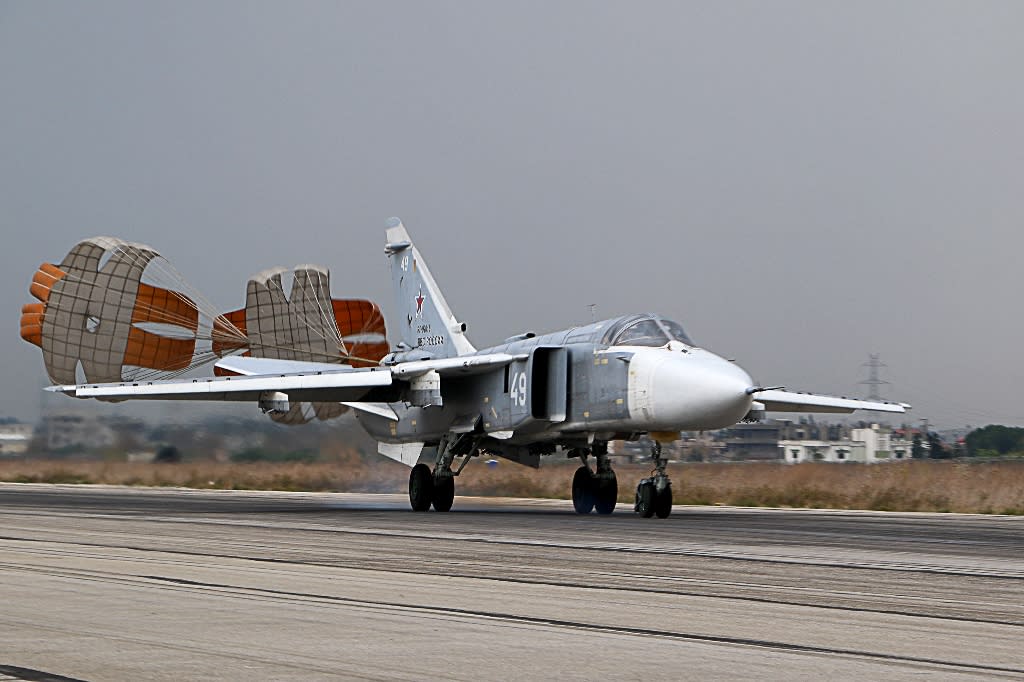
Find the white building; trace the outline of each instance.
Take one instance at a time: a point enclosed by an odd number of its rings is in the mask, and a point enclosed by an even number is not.
[[[868,428],[851,429],[850,439],[833,441],[813,440],[779,440],[779,448],[784,463],[798,463],[811,461],[834,462],[873,462],[907,459],[911,457],[911,442],[893,435],[890,427],[873,424]]]
[[[26,452],[33,436],[33,426],[28,424],[15,423],[13,424],[4,424],[0,425],[0,456],[20,455]]]

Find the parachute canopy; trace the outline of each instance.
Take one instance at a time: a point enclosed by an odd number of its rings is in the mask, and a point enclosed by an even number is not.
[[[274,268],[254,275],[247,284],[245,308],[224,313],[213,322],[212,351],[220,357],[240,353],[254,357],[369,366],[377,364],[388,351],[384,318],[378,306],[367,300],[330,298],[329,271],[316,265],[302,265],[294,269],[290,296],[286,295],[282,280],[285,268]],[[348,408],[336,403],[293,403],[287,413],[270,413],[271,418],[279,423],[292,424],[306,423],[314,418],[325,420],[344,414]],[[222,375],[229,373],[215,367],[215,374]]]
[[[370,301],[355,299],[332,299],[330,294],[329,271],[314,264],[295,267],[290,295],[286,295],[282,280],[285,269],[279,268],[264,271],[253,276],[247,284],[245,308],[224,313],[215,320],[212,347],[214,353],[221,357],[240,351],[252,356],[274,359],[345,363],[359,366],[374,365],[388,352],[384,319],[378,306]]]
[[[258,357],[367,366],[376,364],[388,351],[384,319],[378,306],[368,300],[331,298],[329,270],[315,265],[297,266],[292,273],[290,290],[286,291],[282,277],[288,270],[276,267],[253,276],[246,286],[245,308],[222,313],[188,282],[153,248],[109,237],[96,237],[78,243],[58,265],[43,263],[34,275],[28,291],[37,300],[22,307],[21,338],[41,348],[47,372],[55,384],[98,383],[170,378],[228,355],[243,354]],[[346,411],[342,405],[293,405],[294,414],[278,415],[280,421],[299,423],[313,417],[329,418]]]
[[[98,237],[78,243],[57,266],[44,262],[33,277],[29,292],[40,302],[24,305],[20,324],[22,338],[41,347],[48,375],[57,384],[75,384],[80,379],[90,382],[113,382],[134,379],[149,372],[172,373],[187,369],[193,362],[199,328],[199,307],[193,298],[181,291],[142,282],[143,275],[152,264],[154,272],[165,272],[168,266],[153,262],[161,258],[157,252],[146,246],[107,237]]]

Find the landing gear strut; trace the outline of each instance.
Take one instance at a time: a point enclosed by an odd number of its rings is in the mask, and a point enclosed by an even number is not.
[[[667,461],[662,457],[660,442],[653,441],[651,454],[655,469],[652,476],[641,480],[637,488],[634,511],[645,519],[655,515],[659,518],[664,519],[670,515],[672,507],[672,498],[671,483],[666,472]]]
[[[455,477],[459,475],[471,458],[478,454],[477,447],[480,440],[474,440],[470,434],[460,434],[454,437],[443,437],[438,447],[438,455],[433,471],[424,463],[416,464],[410,473],[409,484],[409,492],[410,504],[413,511],[428,511],[432,505],[437,512],[447,512],[452,508],[455,494]],[[459,455],[465,456],[456,471],[452,469],[453,460]]]
[[[617,478],[609,460],[606,441],[595,441],[590,451],[580,450],[573,451],[581,460],[582,464],[575,473],[572,485],[572,498],[575,511],[580,514],[588,514],[595,509],[601,515],[611,514],[616,506],[618,491]],[[596,471],[592,472],[587,463],[588,454],[594,454],[596,461]]]

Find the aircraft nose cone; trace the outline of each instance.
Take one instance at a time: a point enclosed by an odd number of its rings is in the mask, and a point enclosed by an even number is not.
[[[752,398],[746,391],[753,383],[750,377],[743,369],[724,359],[707,352],[697,351],[684,356],[676,356],[660,364],[653,376],[651,395],[653,411],[656,421],[663,424],[667,430],[701,430],[727,427],[742,419],[750,409]]]

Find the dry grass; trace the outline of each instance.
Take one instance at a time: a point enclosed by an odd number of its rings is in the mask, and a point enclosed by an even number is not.
[[[973,463],[940,461],[911,461],[873,465],[853,465],[817,463],[794,465],[775,464],[693,465],[687,467],[674,485],[677,498],[693,504],[725,504],[745,506],[800,507],[902,511],[1024,514],[1024,462]]]
[[[0,480],[8,482],[102,484],[209,489],[304,491],[392,492],[401,490],[407,483],[408,468],[385,460],[378,466],[364,464],[357,460],[343,463],[265,462],[241,463],[206,461],[187,462],[174,464],[136,463],[101,461],[52,460],[0,461]]]
[[[719,504],[723,505],[1024,514],[1024,462],[965,463],[961,462],[917,461],[866,466],[811,463],[792,466],[772,463],[672,465],[674,500],[681,504]],[[409,470],[388,460],[368,464],[355,459],[336,463],[246,463],[188,462],[174,465],[92,461],[14,460],[0,462],[0,480],[17,482],[92,483],[220,489],[262,489],[298,491],[404,492]],[[575,464],[548,464],[537,471],[502,462],[495,470],[474,461],[458,480],[458,494],[468,495],[567,498]],[[620,502],[631,503],[636,481],[650,473],[648,467],[618,466]]]

